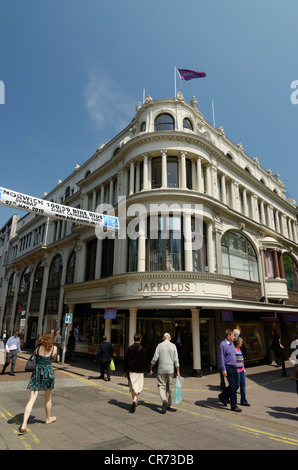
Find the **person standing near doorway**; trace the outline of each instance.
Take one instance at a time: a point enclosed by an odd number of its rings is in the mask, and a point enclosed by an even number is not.
[[[3,367],[1,374],[4,374],[6,369],[10,363],[11,361],[11,370],[9,374],[10,375],[14,376],[15,375],[14,371],[18,352],[21,353],[19,334],[18,330],[16,330],[13,335],[13,336],[10,337],[6,343],[5,347],[7,356],[6,357],[6,361]]]

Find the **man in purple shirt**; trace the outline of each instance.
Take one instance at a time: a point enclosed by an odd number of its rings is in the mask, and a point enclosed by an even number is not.
[[[219,348],[219,358],[221,370],[224,377],[227,377],[229,384],[218,397],[222,403],[226,406],[228,402],[229,398],[231,402],[231,410],[237,412],[243,411],[237,407],[236,392],[238,387],[237,382],[236,354],[235,351],[234,342],[235,335],[232,330],[226,330],[226,339],[221,342]]]

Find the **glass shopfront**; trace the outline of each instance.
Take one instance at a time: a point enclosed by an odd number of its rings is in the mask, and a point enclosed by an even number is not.
[[[245,363],[262,361],[266,356],[266,340],[264,334],[264,324],[260,318],[260,314],[256,314],[247,312],[229,312],[230,316],[230,320],[226,320],[228,312],[222,312],[225,329],[239,329],[241,336],[246,344],[248,352]]]
[[[106,312],[102,309],[93,309],[90,304],[78,304],[75,306],[74,315],[73,327],[76,343],[75,352],[84,355],[92,355],[97,353],[105,331],[105,323],[104,314]],[[118,309],[116,317],[112,322],[111,327],[111,341],[113,345],[114,355],[116,357],[124,357],[125,333],[125,311],[119,311]]]

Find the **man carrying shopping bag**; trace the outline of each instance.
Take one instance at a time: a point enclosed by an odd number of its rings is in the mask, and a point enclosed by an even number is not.
[[[172,397],[172,385],[175,365],[177,373],[177,378],[180,377],[180,371],[178,355],[177,349],[175,344],[171,343],[171,337],[169,333],[164,333],[163,342],[159,344],[156,348],[154,355],[151,361],[150,368],[151,372],[154,365],[158,360],[157,380],[160,396],[162,400],[162,414],[165,414],[167,410],[171,409]]]

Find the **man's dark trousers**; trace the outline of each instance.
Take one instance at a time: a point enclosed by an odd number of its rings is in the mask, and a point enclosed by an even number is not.
[[[16,350],[11,350],[7,355],[5,364],[4,365],[2,370],[3,374],[5,370],[9,365],[11,360],[11,373],[14,373],[15,366],[17,358],[18,351]]]
[[[232,410],[236,408],[237,404],[236,392],[238,388],[237,379],[237,374],[238,374],[236,366],[230,365],[226,365],[227,379],[229,383],[229,386],[225,388],[221,394],[220,393],[220,398],[225,401],[231,400],[231,408]]]

